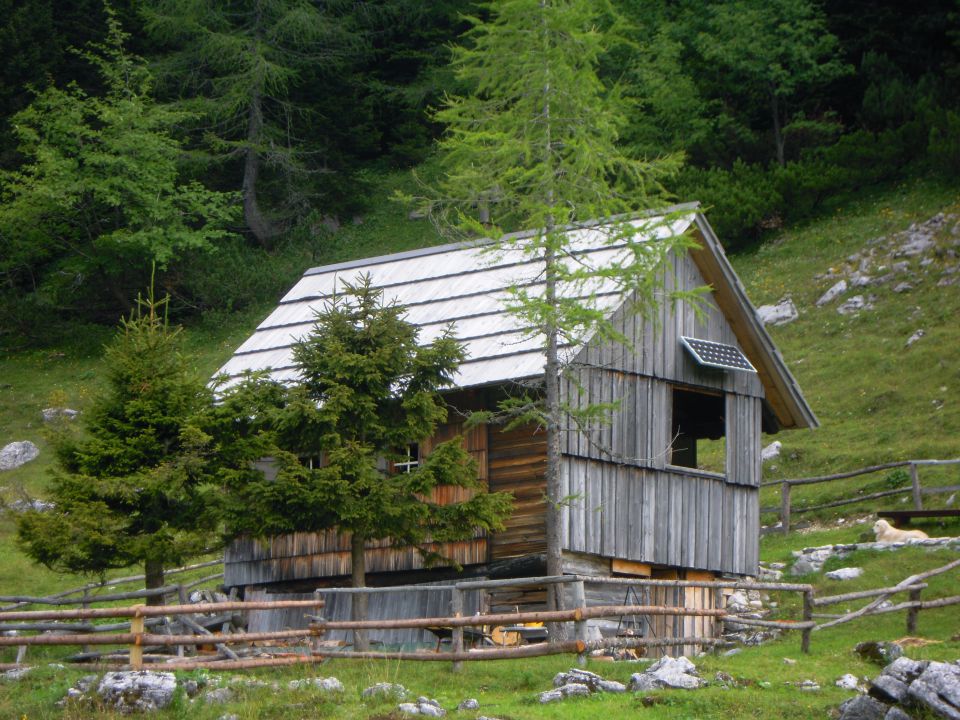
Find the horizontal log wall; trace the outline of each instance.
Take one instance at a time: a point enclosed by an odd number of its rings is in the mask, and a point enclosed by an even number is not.
[[[493,561],[545,552],[546,548],[545,505],[544,498],[545,488],[546,434],[531,427],[522,427],[506,432],[492,426],[489,430],[489,457],[488,464],[490,492],[509,491],[514,495],[513,511],[506,523],[505,529],[490,538],[490,556]]]
[[[662,565],[741,574],[755,574],[757,570],[759,529],[758,494],[755,488],[727,483],[723,478],[662,470],[649,470],[589,459],[565,457],[561,496],[573,498],[562,510],[562,544],[566,550]]]

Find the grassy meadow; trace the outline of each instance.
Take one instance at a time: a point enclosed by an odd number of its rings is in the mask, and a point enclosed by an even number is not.
[[[903,459],[960,457],[960,324],[960,285],[937,287],[938,270],[958,262],[945,251],[954,239],[948,232],[937,239],[943,249],[930,272],[911,292],[896,294],[889,285],[847,292],[876,295],[874,310],[841,317],[833,304],[818,309],[814,302],[833,282],[815,279],[875,238],[891,234],[942,211],[960,213],[958,188],[916,179],[898,186],[837,199],[821,219],[785,230],[768,243],[730,257],[756,306],[791,296],[801,313],[796,323],[769,329],[823,426],[818,430],[786,432],[771,438],[783,441],[783,456],[765,467],[765,479],[796,478]],[[589,697],[541,707],[535,700],[557,671],[572,667],[573,658],[562,657],[469,664],[457,675],[444,663],[330,661],[318,667],[237,672],[219,679],[255,678],[266,686],[235,684],[235,698],[223,706],[191,701],[183,695],[157,718],[215,719],[232,714],[240,718],[397,718],[393,703],[361,701],[360,690],[377,681],[401,682],[414,693],[437,698],[449,711],[467,696],[480,700],[480,712],[450,713],[467,719],[483,715],[505,719],[642,717],[649,718],[822,718],[851,694],[833,685],[842,673],[871,677],[880,670],[854,657],[852,647],[862,639],[902,639],[905,619],[900,613],[868,618],[814,634],[811,654],[800,655],[798,634],[758,647],[749,647],[732,656],[708,655],[695,660],[704,678],[712,681],[720,670],[736,678],[735,688],[715,682],[705,689]],[[86,328],[56,347],[0,355],[0,443],[30,439],[41,447],[42,457],[20,469],[0,474],[0,492],[8,502],[26,493],[40,497],[53,462],[39,410],[50,405],[87,408],[99,384],[101,348],[111,332]],[[331,244],[305,258],[315,265],[412,248],[440,241],[425,221],[409,221],[401,204],[384,202],[357,224],[345,226]],[[89,671],[48,665],[59,653],[32,649],[30,658],[40,664],[20,682],[0,682],[0,717],[23,719],[113,717],[107,710],[55,705],[69,686]],[[833,542],[854,542],[869,530],[869,511],[902,505],[897,497],[796,518],[813,521],[813,528],[786,536],[766,535],[761,542],[762,559],[786,562],[794,549]],[[185,328],[186,350],[200,375],[213,373],[271,309],[264,304],[232,315],[210,315]],[[817,574],[799,580],[814,583],[821,595],[893,584],[913,573],[945,564],[957,554],[913,548],[894,553],[857,553],[840,564],[864,566],[864,577],[840,584]],[[84,583],[88,578],[60,576],[31,564],[16,548],[12,519],[3,513],[0,517],[0,594],[46,594]],[[960,658],[960,610],[954,607],[920,613],[918,635],[925,641],[907,650],[910,657],[949,660]],[[902,485],[903,475],[883,474],[794,490],[794,508]],[[347,691],[331,699],[312,689],[277,693],[271,685],[307,675],[338,676]],[[588,669],[625,682],[638,665],[591,660]],[[921,470],[923,484],[959,484],[960,467]],[[925,598],[957,594],[957,572],[931,579]],[[777,612],[783,617],[799,617],[797,597],[781,597]],[[960,535],[960,523],[926,526],[931,534]],[[382,178],[385,194],[409,182],[397,175]],[[761,505],[777,505],[776,488],[764,490]],[[815,680],[822,689],[808,693],[796,686],[805,680]],[[919,328],[926,334],[908,349],[906,339]],[[0,662],[11,662],[15,651],[0,649]],[[934,507],[947,502],[945,495],[926,498]],[[202,672],[183,675],[204,680]]]

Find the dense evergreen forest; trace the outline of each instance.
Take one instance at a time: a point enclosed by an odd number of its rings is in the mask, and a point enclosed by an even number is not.
[[[56,341],[60,327],[115,323],[155,272],[178,317],[236,309],[274,297],[306,263],[323,258],[344,225],[387,200],[382,178],[416,168],[424,177],[436,172],[432,151],[443,130],[434,113],[446,94],[464,92],[450,68],[451,48],[487,6],[464,0],[343,2],[335,0],[77,0],[0,0],[0,346],[16,348]],[[953,0],[906,4],[896,0],[672,0],[612,0],[597,12],[598,31],[604,32],[603,80],[629,100],[631,113],[620,143],[637,158],[682,157],[683,163],[667,185],[674,199],[703,201],[729,250],[762,241],[765,232],[818,213],[832,195],[918,173],[960,173],[960,6]]]

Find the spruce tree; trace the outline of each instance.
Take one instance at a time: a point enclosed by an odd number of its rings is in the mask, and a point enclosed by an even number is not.
[[[18,541],[30,558],[54,570],[102,575],[107,569],[143,564],[147,588],[161,587],[165,568],[201,554],[219,539],[218,495],[210,482],[209,437],[191,423],[191,418],[212,401],[203,381],[191,372],[179,350],[180,332],[168,324],[165,314],[167,300],[155,301],[152,296],[140,300],[131,315],[122,321],[116,336],[105,352],[106,388],[83,417],[83,436],[61,435],[56,442],[58,465],[48,494],[54,509],[27,512],[18,517]],[[148,602],[162,604],[162,598],[151,598]]]
[[[680,164],[676,155],[646,161],[628,156],[618,143],[628,109],[620,91],[603,84],[596,73],[606,43],[601,21],[615,16],[608,5],[587,0],[504,0],[483,5],[488,19],[474,18],[461,46],[454,49],[454,67],[458,78],[472,92],[449,98],[435,117],[447,127],[440,145],[443,177],[424,204],[443,229],[498,238],[498,247],[517,249],[543,264],[543,293],[515,287],[507,307],[542,340],[545,358],[542,395],[534,405],[524,400],[517,421],[531,421],[546,429],[547,573],[561,574],[560,511],[561,436],[567,427],[569,412],[560,398],[561,343],[575,347],[589,337],[599,341],[618,339],[613,327],[590,299],[599,279],[612,284],[643,313],[661,302],[691,297],[662,292],[662,271],[672,252],[688,246],[688,239],[665,232],[663,241],[646,243],[631,220],[637,213],[663,204],[662,183]],[[606,245],[624,245],[616,265],[592,266],[584,255],[571,262],[569,229],[596,223]],[[655,229],[656,220],[640,223],[645,232]],[[523,234],[503,236],[504,230],[523,229]],[[550,593],[551,606],[559,605],[559,598]]]
[[[241,479],[229,490],[227,521],[231,534],[249,533],[257,536],[334,528],[350,535],[352,582],[355,587],[365,586],[365,542],[390,538],[395,544],[420,547],[428,562],[443,560],[428,545],[472,538],[477,530],[499,530],[512,507],[508,493],[488,493],[477,477],[476,467],[459,437],[439,444],[405,472],[390,472],[389,462],[407,460],[408,446],[426,441],[447,418],[447,407],[439,391],[449,388],[464,352],[449,333],[424,346],[418,344],[418,328],[405,320],[403,307],[383,302],[382,293],[365,278],[330,300],[317,315],[313,331],[294,346],[294,358],[302,380],[281,399],[276,383],[262,383],[259,394],[242,385],[226,397],[260,397],[261,407],[253,414],[270,415],[278,446],[276,478]],[[468,489],[469,499],[443,505],[430,501],[432,489],[443,484]],[[366,595],[355,595],[354,618],[366,618]],[[323,458],[319,464],[296,458]],[[362,633],[356,634],[356,642],[364,648]]]

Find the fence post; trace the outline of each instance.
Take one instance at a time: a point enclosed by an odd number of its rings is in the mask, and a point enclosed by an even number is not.
[[[906,622],[906,631],[908,635],[912,635],[916,633],[917,621],[917,617],[920,610],[919,606],[909,607],[907,611]],[[919,589],[909,591],[909,601],[919,603],[921,599],[921,590]]]
[[[132,634],[134,634],[134,641],[130,648],[129,659],[132,670],[141,670],[143,666],[143,655],[142,638],[145,627],[144,616],[140,614],[139,609],[143,605],[133,606],[138,609],[135,614],[131,619],[130,629]]]
[[[451,611],[454,618],[458,618],[463,616],[463,591],[455,587],[452,589]],[[455,656],[462,652],[464,647],[463,638],[463,626],[454,626],[452,634],[452,651]],[[453,660],[452,672],[461,672],[463,665],[462,660]]]
[[[910,463],[910,476],[912,485],[912,489],[914,508],[917,510],[922,510],[922,498],[918,466],[914,463]]]
[[[572,585],[574,607],[579,610],[585,610],[587,605],[586,600],[584,582],[583,580],[578,580]],[[580,643],[586,643],[587,639],[587,623],[585,619],[579,618],[574,622],[575,630],[575,639]],[[578,667],[585,667],[587,663],[587,656],[584,650],[578,653],[577,660]]]
[[[814,606],[813,602],[814,598],[812,589],[803,592],[803,607],[802,618],[804,622],[810,622],[813,618],[813,612]],[[801,641],[801,653],[810,653],[810,643],[812,631],[811,627],[806,627],[802,630]]]
[[[787,480],[781,483],[781,532],[785,534],[789,533],[791,520],[791,485]]]

